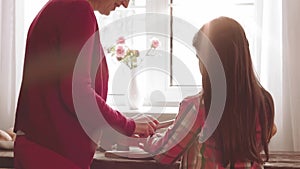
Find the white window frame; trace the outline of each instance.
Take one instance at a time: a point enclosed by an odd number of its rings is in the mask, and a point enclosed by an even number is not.
[[[147,90],[152,91],[153,87],[156,90],[160,91],[163,96],[161,100],[157,100],[153,103],[150,99],[151,92],[148,94],[145,100],[145,106],[178,106],[180,101],[187,96],[195,94],[201,90],[201,85],[176,85],[172,84],[171,79],[172,74],[168,77],[160,77],[156,75],[153,75],[154,78],[146,78],[146,86]],[[174,0],[146,0],[146,12],[162,13],[165,14],[170,15],[170,10],[174,4],[170,4]],[[170,54],[169,58],[164,58],[166,57],[161,58],[161,62],[164,63],[165,70],[169,71],[169,73],[172,73],[172,67],[170,59],[172,54],[173,53],[169,52]],[[235,3],[238,5],[254,5],[252,0],[236,0],[234,1],[232,0],[227,2]],[[166,42],[162,42],[164,46],[162,50],[170,51],[170,42]],[[121,100],[126,100],[125,94],[116,93],[113,97],[121,97],[120,101]],[[122,105],[126,105],[126,101],[120,104]],[[169,27],[171,25],[165,25]],[[211,19],[213,18],[215,17],[211,17]],[[244,24],[240,22],[242,25]],[[233,17],[235,19],[239,20]],[[219,0],[214,0],[217,1]],[[155,87],[152,86],[157,86]]]
[[[178,106],[179,102],[186,96],[195,94],[201,90],[201,86],[180,86],[172,85],[170,79],[171,75],[167,77],[153,75],[153,77],[147,78],[145,84],[146,88],[161,91],[161,94],[163,94],[162,100],[157,99],[155,103],[150,101],[150,97],[151,91],[146,97],[144,106]],[[18,3],[17,10],[19,18],[17,22],[20,26],[18,26],[16,31],[19,35],[15,37],[20,38],[17,41],[17,54],[20,55],[20,58],[23,58],[24,53],[25,49],[25,45],[26,36],[28,29],[29,25],[33,18],[41,8],[45,4],[47,0],[31,0],[35,2],[29,3],[28,2]],[[134,0],[138,5],[133,7],[137,9],[140,8],[145,8],[146,12],[156,13],[160,13],[170,15],[170,10],[173,4],[169,2],[180,0],[145,0],[146,4],[143,4],[143,0]],[[120,100],[125,100],[122,102],[115,105],[127,105],[126,101],[126,93],[109,93],[108,100],[109,104],[114,104],[110,98],[115,97],[120,97],[119,101]],[[169,73],[172,73],[170,62],[170,56],[166,56],[161,58],[161,62],[164,66],[165,70],[169,71]],[[170,41],[163,41],[162,44],[161,50],[170,51]],[[253,0],[231,0],[227,2],[237,2],[235,3],[243,2],[244,5],[248,3],[252,3]],[[98,20],[100,28],[103,24],[107,24],[102,20]],[[170,28],[170,23],[166,23],[166,27]],[[99,13],[95,11],[95,15],[99,17]],[[128,9],[121,8],[117,10],[126,10]],[[25,19],[21,17],[24,13]],[[25,28],[24,30],[20,30],[21,27]],[[206,1],[204,0],[194,0],[197,1]],[[207,0],[210,1],[218,1],[216,0]],[[250,37],[255,37],[254,35]],[[19,64],[22,65],[22,63]]]

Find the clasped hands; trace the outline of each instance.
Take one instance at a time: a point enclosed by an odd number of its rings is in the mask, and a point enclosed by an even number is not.
[[[156,130],[163,128],[169,127],[170,126],[174,123],[175,119],[160,122],[155,118],[152,116],[143,114],[139,114],[139,115],[133,117],[132,119],[135,121],[136,125],[135,131],[131,137],[132,139],[126,138],[128,139],[123,139],[119,140],[118,145],[121,147],[127,146],[128,147],[130,146],[139,147],[143,149],[147,149],[147,145],[145,148],[144,144],[149,141],[152,142],[153,140],[151,139],[154,139],[158,137],[162,137],[162,135],[161,134],[156,132]],[[151,136],[155,135],[155,137]]]
[[[147,137],[153,135],[155,132],[159,123],[159,121],[155,118],[153,116],[142,114],[141,114],[134,116],[133,119],[134,120],[136,125],[133,137]]]

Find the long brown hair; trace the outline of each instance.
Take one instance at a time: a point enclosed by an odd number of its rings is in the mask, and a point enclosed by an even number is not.
[[[223,164],[225,165],[239,161],[254,161],[260,163],[264,161],[260,154],[261,150],[263,149],[268,160],[269,155],[268,150],[268,145],[274,121],[274,106],[272,97],[262,86],[255,75],[253,68],[250,54],[248,41],[241,25],[233,19],[226,17],[221,17],[215,19],[204,25],[196,35],[194,39],[194,45],[197,50],[197,36],[200,36],[200,33],[208,38],[218,54],[224,69],[226,81],[226,99],[224,111],[220,122],[213,135],[219,144],[223,154]],[[200,58],[200,68],[202,76],[203,96],[206,111],[208,114],[211,103],[211,85],[207,70],[207,65],[204,66]],[[261,140],[257,140],[257,123],[259,123],[261,128]],[[201,51],[197,54],[201,57]]]

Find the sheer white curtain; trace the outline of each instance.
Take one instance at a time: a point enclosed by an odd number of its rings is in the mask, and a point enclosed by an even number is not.
[[[0,129],[5,129],[9,128],[13,126],[15,110],[17,100],[17,96],[16,69],[16,65],[17,61],[15,53],[15,0],[1,0],[0,3],[0,62],[0,119]]]
[[[299,67],[300,59],[300,50],[299,46],[300,42],[300,23],[299,16],[300,0],[283,0],[283,63],[283,109],[284,115],[282,119],[282,127],[284,132],[283,137],[283,141],[284,145],[287,145],[287,148],[294,151],[300,151],[300,131],[299,127],[300,115],[299,110],[300,112],[300,65]]]
[[[24,58],[25,46],[25,42],[28,29],[31,22],[35,16],[42,7],[48,0],[33,0],[27,1],[5,0],[0,0],[0,79],[0,129],[5,129],[13,127],[15,115],[15,111],[21,82],[22,78],[22,74]]]
[[[282,29],[281,0],[256,0],[256,12],[257,30],[256,45],[254,53],[255,60],[256,69],[261,82],[264,87],[270,92],[273,97],[275,106],[275,122],[278,128],[278,132],[272,140],[270,146],[270,150],[282,150],[286,148],[286,146],[282,144],[283,139],[283,124],[282,120],[284,115],[282,108],[282,35]]]
[[[298,18],[299,14],[300,0],[256,0],[257,20],[259,33],[257,37],[258,41],[254,55],[256,62],[255,64],[262,84],[273,96],[275,104],[275,120],[278,130],[270,145],[270,150],[275,150],[300,151],[300,131],[297,123],[300,119],[300,114],[296,111],[300,110],[300,88],[299,90],[300,83],[299,68],[300,58],[298,55],[300,51],[299,45],[300,41],[300,23]]]

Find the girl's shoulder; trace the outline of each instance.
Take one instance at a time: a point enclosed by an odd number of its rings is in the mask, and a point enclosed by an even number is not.
[[[202,98],[203,95],[202,92],[197,93],[199,94],[189,96],[184,98],[181,102],[180,105],[188,105],[193,104],[195,107],[204,108],[204,100]]]
[[[193,120],[199,121],[200,120],[202,125],[202,122],[204,122],[205,115],[205,111],[204,106],[202,102],[202,95],[203,94],[199,93],[198,94],[190,96],[187,97],[182,100],[180,104],[179,112],[179,116],[191,116]]]

